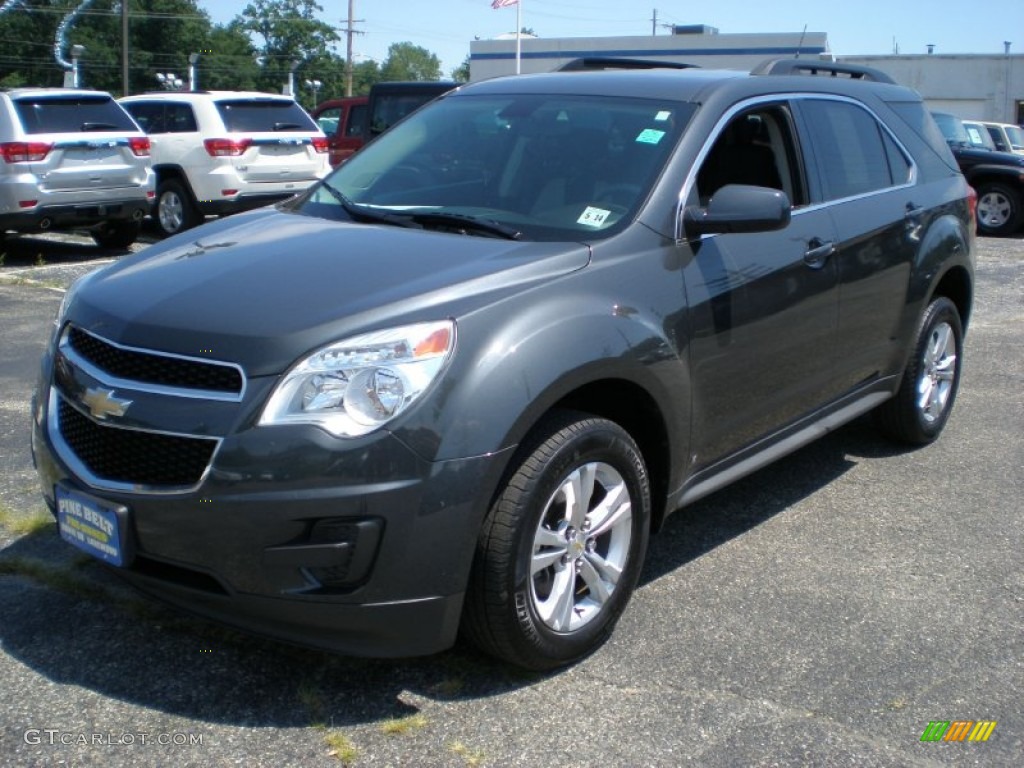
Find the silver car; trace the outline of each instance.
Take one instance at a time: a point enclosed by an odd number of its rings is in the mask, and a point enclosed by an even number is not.
[[[155,178],[150,166],[150,141],[126,111],[108,93],[88,90],[47,88],[20,88],[0,91],[0,231],[32,232],[87,227],[98,245],[111,248],[125,248],[137,238],[143,217],[148,214],[155,198]]]

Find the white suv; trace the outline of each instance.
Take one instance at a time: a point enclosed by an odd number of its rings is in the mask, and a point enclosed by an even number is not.
[[[308,114],[291,97],[253,92],[161,92],[122,98],[120,102],[151,137],[153,166],[157,176],[157,202],[153,216],[162,234],[171,235],[200,223],[205,215],[228,214],[272,203],[304,190],[329,171],[327,138]]]
[[[96,243],[108,248],[125,248],[137,238],[142,220],[154,204],[155,178],[150,168],[150,140],[110,94],[97,91],[56,88],[19,88],[0,91],[0,235],[7,231],[26,232],[89,227]]]

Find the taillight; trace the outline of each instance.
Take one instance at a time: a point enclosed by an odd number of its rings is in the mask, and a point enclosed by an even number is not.
[[[129,145],[134,155],[139,156],[149,156],[151,152],[151,140],[147,137],[129,137]]]
[[[0,144],[0,152],[7,163],[40,161],[46,158],[52,148],[53,144],[42,142],[8,142]]]
[[[968,196],[967,200],[971,219],[975,226],[977,225],[977,218],[976,214],[977,210],[978,196],[976,190],[970,186],[968,188]]]
[[[238,140],[228,139],[208,139],[204,141],[205,148],[208,154],[215,157],[224,156],[242,156],[252,143],[252,139],[242,139]]]
[[[328,150],[328,138],[316,136],[311,138],[313,147],[317,153],[326,153]]]

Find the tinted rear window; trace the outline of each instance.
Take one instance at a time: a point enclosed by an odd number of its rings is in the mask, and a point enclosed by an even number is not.
[[[25,132],[30,134],[87,132],[92,131],[118,131],[135,132],[139,130],[128,115],[109,95],[85,96],[65,96],[24,97],[16,100],[14,104]]]
[[[319,129],[312,119],[297,103],[277,100],[228,100],[215,103],[228,132],[287,132],[292,131],[315,132]]]

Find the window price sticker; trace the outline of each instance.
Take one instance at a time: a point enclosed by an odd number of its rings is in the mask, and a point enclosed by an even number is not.
[[[610,213],[610,211],[594,207],[588,206],[577,220],[578,224],[595,227],[595,228],[603,226]]]

